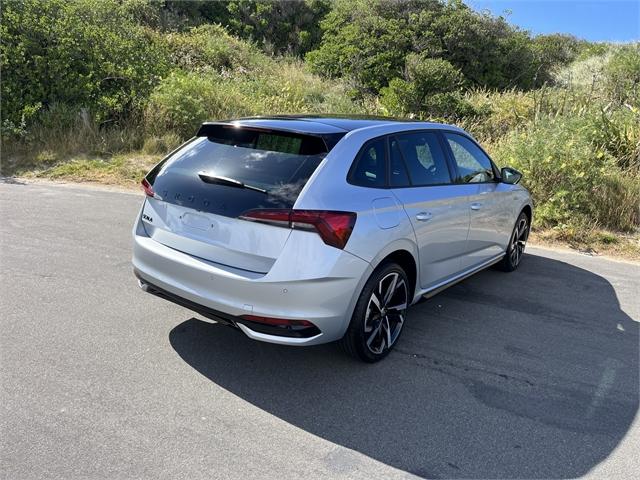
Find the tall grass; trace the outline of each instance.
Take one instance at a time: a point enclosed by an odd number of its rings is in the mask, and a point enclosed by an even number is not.
[[[63,104],[52,104],[48,109],[38,113],[33,123],[25,133],[3,141],[1,169],[3,174],[19,174],[35,168],[42,169],[65,161],[72,157],[82,156],[99,157],[108,157],[123,152],[138,150],[145,143],[140,119],[130,118],[115,124],[98,124],[84,109]]]
[[[513,166],[524,173],[524,183],[531,191],[536,203],[536,224],[541,227],[588,225],[593,224],[617,230],[632,231],[640,221],[640,177],[632,170],[621,168],[616,157],[606,150],[606,146],[598,143],[596,134],[600,125],[598,116],[585,115],[570,117],[546,117],[525,129],[514,130],[488,146],[498,164]]]

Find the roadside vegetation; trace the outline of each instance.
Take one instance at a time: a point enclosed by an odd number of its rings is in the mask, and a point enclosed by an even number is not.
[[[322,113],[384,115],[428,119],[458,124],[473,133],[501,166],[510,165],[522,171],[536,203],[535,238],[546,243],[562,242],[583,249],[614,252],[640,259],[640,44],[594,44],[561,34],[534,37],[510,25],[504,18],[473,12],[461,1],[310,0],[298,2],[102,0],[15,0],[3,3],[1,28],[1,174],[135,186],[147,170],[169,151],[191,136],[202,121],[243,116],[288,113]]]

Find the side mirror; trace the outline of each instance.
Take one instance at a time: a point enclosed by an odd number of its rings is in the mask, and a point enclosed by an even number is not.
[[[522,173],[512,168],[508,167],[501,168],[501,182],[509,184],[516,184],[520,181],[522,177]]]

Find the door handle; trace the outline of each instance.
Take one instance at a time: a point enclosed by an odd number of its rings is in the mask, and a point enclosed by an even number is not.
[[[416,215],[416,220],[421,221],[427,221],[431,219],[432,217],[432,213],[430,212],[421,212],[417,214]]]
[[[482,206],[482,204],[477,202],[475,202],[471,204],[471,209],[474,210],[480,210]]]

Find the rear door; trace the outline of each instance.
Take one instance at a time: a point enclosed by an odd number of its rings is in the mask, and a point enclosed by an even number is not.
[[[419,249],[420,273],[420,286],[425,289],[436,287],[459,272],[461,268],[461,258],[465,253],[469,222],[468,198],[463,188],[453,184],[451,170],[446,158],[439,135],[432,131],[421,131],[393,136],[389,138],[390,160],[390,183],[397,198],[401,201],[414,229]]]
[[[505,240],[509,235],[512,227],[510,217],[510,194],[497,179],[496,171],[490,159],[476,143],[464,135],[452,132],[443,132],[447,146],[457,169],[458,181],[468,193],[469,197],[470,226],[465,255],[463,261],[463,268],[468,269],[479,265],[501,254],[504,250]]]
[[[154,197],[148,197],[143,210],[143,223],[148,235],[155,240],[172,248],[206,260],[245,270],[267,273],[278,257],[291,231],[281,227],[238,219],[245,211],[261,208],[292,208],[300,192],[329,149],[322,137],[260,128],[211,124],[197,137],[156,166],[146,177],[154,193]]]

